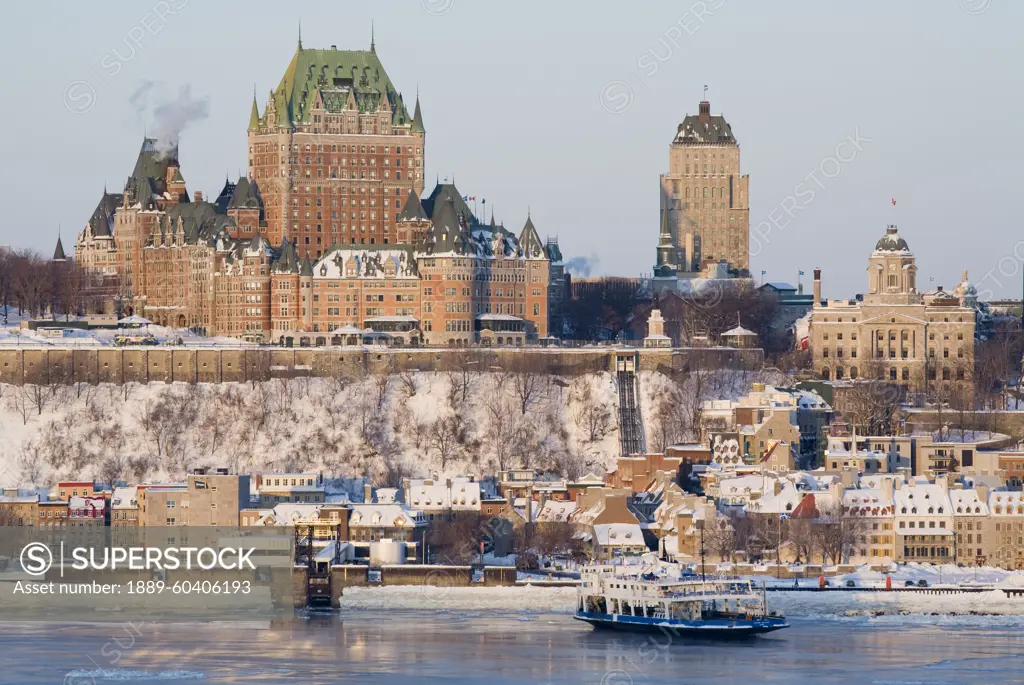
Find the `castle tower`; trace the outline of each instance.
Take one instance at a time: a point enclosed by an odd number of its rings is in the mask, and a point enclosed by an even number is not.
[[[678,269],[684,272],[698,272],[704,259],[726,260],[733,269],[749,270],[749,176],[741,174],[739,145],[723,115],[712,115],[709,100],[700,101],[697,115],[687,115],[679,126],[669,149],[669,171],[661,176],[662,213],[670,209],[670,227],[673,240],[681,258]],[[659,243],[659,260],[662,251]]]
[[[307,254],[316,260],[334,245],[397,244],[396,224],[410,190],[420,195],[424,188],[425,131],[418,97],[414,114],[410,114],[403,97],[386,73],[373,42],[369,50],[307,49],[300,42],[278,86],[270,92],[262,113],[254,100],[248,123],[248,177],[259,185],[265,206],[266,236],[272,244],[294,239],[299,256]]]

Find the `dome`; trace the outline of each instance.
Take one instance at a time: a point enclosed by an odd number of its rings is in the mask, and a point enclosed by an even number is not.
[[[875,251],[894,252],[910,252],[907,242],[898,234],[896,225],[888,225],[886,234],[876,242]]]

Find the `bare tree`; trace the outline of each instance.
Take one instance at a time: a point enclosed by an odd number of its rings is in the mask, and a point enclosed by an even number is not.
[[[832,505],[818,510],[818,515],[814,523],[818,545],[822,551],[823,557],[835,564],[841,563],[848,558],[853,546],[866,531],[868,524],[864,519],[853,515],[838,505]]]
[[[439,417],[431,425],[429,433],[429,442],[431,450],[435,453],[440,461],[441,470],[445,470],[450,462],[457,458],[460,454],[464,438],[461,434],[461,427],[456,416]]]
[[[447,353],[444,373],[448,381],[449,393],[449,404],[456,410],[458,403],[465,403],[469,398],[478,384],[486,359],[483,353],[474,348],[461,348]]]

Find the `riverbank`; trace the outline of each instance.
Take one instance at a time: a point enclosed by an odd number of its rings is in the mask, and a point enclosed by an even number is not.
[[[768,595],[769,607],[794,618],[855,619],[881,619],[932,622],[937,616],[958,617],[957,623],[970,623],[972,618],[999,617],[1006,619],[997,623],[1024,626],[1024,598],[1010,597],[1000,589],[982,591],[938,594],[899,591],[885,592],[870,591],[816,592],[777,590]],[[508,587],[458,587],[394,586],[381,588],[347,588],[341,600],[341,609],[376,610],[424,610],[481,612],[494,611],[532,613],[573,613],[576,597],[576,589],[528,586]]]

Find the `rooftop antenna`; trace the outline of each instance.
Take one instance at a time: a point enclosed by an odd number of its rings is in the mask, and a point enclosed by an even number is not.
[[[298,21],[298,49],[302,50],[301,29],[301,16]]]
[[[371,38],[370,51],[375,53],[375,40],[374,21],[375,20],[371,19]]]

